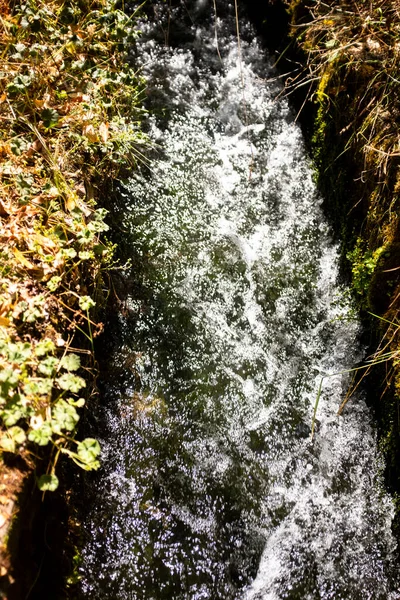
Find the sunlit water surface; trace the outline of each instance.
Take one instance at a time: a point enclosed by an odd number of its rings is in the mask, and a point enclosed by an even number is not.
[[[368,410],[361,396],[353,397],[344,416],[335,416],[349,382],[347,375],[326,378],[318,411],[318,425],[314,441],[310,442],[310,426],[321,373],[334,373],[351,367],[361,356],[357,341],[358,327],[344,293],[337,283],[337,248],[331,241],[301,135],[286,101],[275,99],[280,90],[268,61],[248,23],[242,22],[242,62],[234,32],[233,4],[224,3],[224,21],[217,21],[220,61],[216,48],[214,23],[199,25],[194,8],[180,48],[154,42],[155,32],[167,32],[160,7],[160,27],[146,23],[138,55],[153,99],[150,133],[159,148],[150,170],[135,173],[122,192],[126,200],[125,234],[132,247],[134,290],[109,339],[111,376],[103,396],[103,469],[90,483],[94,503],[84,524],[87,540],[83,553],[82,594],[87,599],[160,600],[397,599],[391,561],[395,545],[391,534],[392,504],[382,487],[380,461]]]

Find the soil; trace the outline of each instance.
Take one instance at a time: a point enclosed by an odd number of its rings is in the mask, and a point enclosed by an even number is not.
[[[32,479],[33,469],[33,465],[29,455],[23,456],[24,455],[17,456],[4,453],[3,458],[0,462],[0,598],[9,600],[9,596],[10,588],[15,585],[15,580],[13,574],[13,541],[16,537],[15,533],[16,518],[19,511],[19,506]]]

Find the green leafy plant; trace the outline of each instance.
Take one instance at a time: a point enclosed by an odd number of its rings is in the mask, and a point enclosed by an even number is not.
[[[118,8],[114,0],[62,1],[27,0],[0,7],[3,35],[0,42],[3,59],[6,65],[0,83],[0,154],[0,215],[1,235],[0,296],[0,447],[3,452],[25,453],[48,461],[47,473],[38,478],[39,489],[52,492],[58,485],[55,469],[60,456],[64,454],[85,470],[99,468],[100,445],[93,438],[77,441],[76,434],[81,410],[94,390],[93,382],[96,366],[93,354],[94,338],[100,333],[99,313],[107,298],[106,272],[114,267],[113,247],[107,240],[107,211],[96,203],[107,182],[144,159],[149,144],[140,127],[143,110],[141,106],[143,83],[127,60],[126,51],[138,36],[134,20]]]

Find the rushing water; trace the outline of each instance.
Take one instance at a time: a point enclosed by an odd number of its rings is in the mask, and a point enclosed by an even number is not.
[[[152,600],[397,599],[393,571],[392,504],[381,484],[381,464],[369,412],[361,395],[353,397],[343,417],[335,415],[349,381],[346,375],[326,378],[318,412],[318,425],[314,441],[310,441],[310,426],[321,373],[334,373],[351,367],[361,354],[357,344],[358,325],[337,279],[337,248],[331,241],[299,129],[285,100],[276,100],[279,90],[273,71],[248,23],[242,21],[241,60],[238,51],[232,2],[223,3],[224,21],[217,20],[218,50],[211,4],[197,3],[210,17],[196,21],[196,5],[168,16],[160,7],[159,24],[145,24],[139,59],[149,83],[152,106],[148,127],[159,148],[150,169],[135,173],[122,192],[126,200],[125,234],[132,248],[133,265],[129,278],[134,289],[110,338],[110,377],[103,398],[103,470],[90,482],[93,505],[84,525],[87,541],[83,553],[82,596],[89,599]],[[171,35],[176,28],[182,44],[170,48],[156,38]],[[185,28],[176,20],[184,13]]]

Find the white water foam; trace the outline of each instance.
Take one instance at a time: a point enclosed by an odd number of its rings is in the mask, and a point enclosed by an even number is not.
[[[136,174],[126,188],[127,217],[134,254],[149,266],[137,276],[140,293],[127,304],[132,320],[121,319],[121,347],[115,354],[114,363],[126,365],[127,355],[135,354],[133,374],[110,384],[109,396],[118,400],[107,412],[107,433],[103,441],[105,467],[101,484],[110,495],[101,494],[102,509],[95,508],[85,527],[92,538],[84,549],[85,567],[83,586],[86,598],[157,598],[225,600],[399,599],[391,575],[395,543],[391,532],[392,502],[382,485],[382,466],[368,409],[360,395],[352,398],[343,417],[336,414],[349,382],[349,375],[325,377],[318,412],[318,425],[314,442],[310,442],[310,428],[320,377],[351,368],[360,355],[357,339],[359,327],[337,281],[337,248],[331,241],[299,130],[285,100],[276,101],[277,87],[265,83],[271,72],[256,39],[242,42],[243,55],[240,62],[235,36],[220,22],[219,41],[223,64],[215,68],[214,28],[192,26],[193,40],[183,49],[165,49],[151,40],[141,46],[141,59],[150,87],[169,103],[170,118],[150,116],[149,126],[162,151],[148,173]]]

